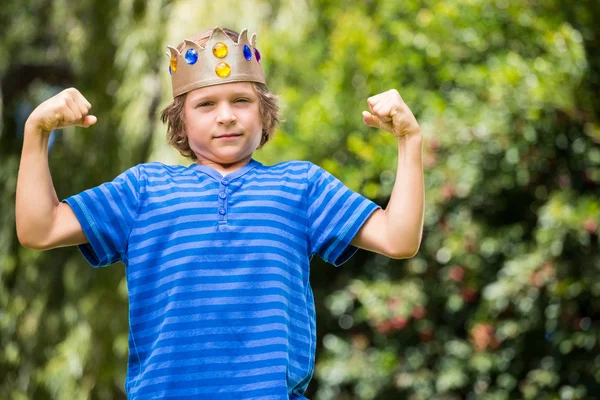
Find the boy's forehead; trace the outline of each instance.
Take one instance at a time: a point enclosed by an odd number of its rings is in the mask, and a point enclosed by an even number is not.
[[[206,86],[201,88],[195,89],[189,92],[187,97],[192,99],[211,96],[225,96],[241,94],[256,94],[252,83],[248,82],[230,82],[232,83],[217,84],[219,85]]]

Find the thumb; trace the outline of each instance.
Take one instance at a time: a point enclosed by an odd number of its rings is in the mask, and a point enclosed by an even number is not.
[[[80,121],[78,125],[79,125],[86,128],[90,126],[95,124],[97,122],[97,118],[95,116],[91,115],[87,115]]]
[[[378,118],[367,111],[363,111],[362,113],[363,119],[364,124],[371,127],[380,128],[380,121]]]

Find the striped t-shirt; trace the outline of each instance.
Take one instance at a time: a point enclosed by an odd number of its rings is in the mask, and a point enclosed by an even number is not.
[[[109,182],[66,199],[80,222],[90,243],[78,247],[92,266],[104,266],[120,261],[126,265],[130,321],[128,371],[125,386],[130,399],[168,398],[237,399],[303,399],[314,368],[316,320],[312,290],[309,281],[309,263],[314,253],[336,266],[342,264],[358,250],[349,243],[378,205],[349,189],[328,172],[309,162],[291,161],[269,167],[252,159],[248,164],[224,177],[213,168],[194,164],[188,167],[151,163],[135,166]]]

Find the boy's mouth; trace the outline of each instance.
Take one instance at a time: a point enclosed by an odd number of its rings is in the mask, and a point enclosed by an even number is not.
[[[243,135],[240,133],[230,133],[232,134],[227,134],[221,135],[214,137],[217,139],[232,139]]]

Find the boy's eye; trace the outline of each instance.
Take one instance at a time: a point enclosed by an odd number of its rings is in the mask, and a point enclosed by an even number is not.
[[[239,98],[235,100],[236,103],[241,102],[248,102],[250,101],[246,98]]]
[[[197,107],[207,107],[212,105],[213,103],[209,101],[205,101],[207,102],[202,102],[197,105]]]

